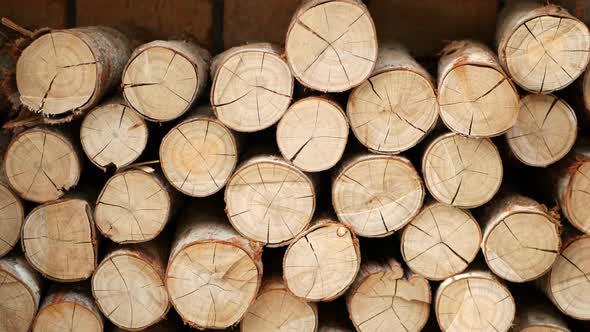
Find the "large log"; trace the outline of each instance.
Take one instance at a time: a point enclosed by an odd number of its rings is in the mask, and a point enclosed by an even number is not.
[[[286,57],[294,75],[301,84],[312,89],[327,92],[340,92],[345,91],[358,85],[368,78],[375,65],[378,47],[375,27],[367,8],[360,0],[309,0],[303,2],[294,14],[287,32],[286,41]]]
[[[535,93],[549,93],[563,88],[570,84],[583,73],[590,59],[590,33],[586,25],[570,14],[564,8],[551,4],[544,6],[540,2],[526,1],[514,1],[505,8],[500,15],[496,32],[496,39],[498,46],[498,53],[501,64],[516,83],[526,90]]]

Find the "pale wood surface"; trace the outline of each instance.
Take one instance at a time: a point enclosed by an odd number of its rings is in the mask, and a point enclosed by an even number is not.
[[[0,256],[3,256],[14,248],[20,237],[20,231],[24,218],[24,209],[20,199],[11,189],[0,181]]]

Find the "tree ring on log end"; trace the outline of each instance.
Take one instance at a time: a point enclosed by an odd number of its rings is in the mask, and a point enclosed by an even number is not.
[[[6,186],[0,183],[0,256],[3,256],[13,249],[20,237],[20,233],[24,218],[24,209],[21,200]]]
[[[74,302],[64,301],[64,302],[48,305],[39,310],[32,328],[32,332],[60,332],[64,331],[75,332],[102,332],[104,328],[101,317],[97,317],[97,313],[86,307],[78,303]]]
[[[567,189],[564,195],[564,203],[561,207],[564,211],[570,223],[579,230],[587,234],[590,234],[590,209],[588,208],[590,205],[590,196],[588,193],[590,189],[590,161],[583,161],[576,166],[567,185]]]
[[[0,280],[2,280],[2,288],[0,288],[0,300],[4,305],[0,306],[0,327],[1,331],[22,332],[30,331],[31,324],[36,314],[38,304],[34,299],[40,295],[34,295],[34,290],[30,289],[28,285],[10,272],[4,269],[0,269]]]

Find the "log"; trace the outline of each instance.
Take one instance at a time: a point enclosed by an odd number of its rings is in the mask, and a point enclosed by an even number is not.
[[[281,330],[292,331],[313,332],[317,330],[318,322],[318,315],[316,303],[310,302],[306,302],[290,293],[281,278],[271,276],[265,280],[256,300],[245,315],[240,325],[240,332],[269,332]]]
[[[420,177],[408,159],[398,156],[389,156],[364,153],[350,156],[342,162],[332,182],[332,203],[339,220],[353,229],[356,235],[366,237],[383,237],[389,235],[402,228],[416,216],[422,207],[425,191]]]
[[[91,284],[92,292],[98,306],[104,315],[115,325],[126,330],[137,331],[145,329],[161,321],[166,315],[170,307],[168,294],[165,288],[164,281],[168,250],[168,243],[160,237],[147,243],[117,246],[109,250],[97,268],[92,278]]]
[[[173,120],[179,117],[190,109],[202,94],[207,86],[210,55],[208,51],[193,43],[185,41],[171,41],[157,40],[140,46],[134,50],[124,69],[122,81],[123,95],[128,104],[136,110],[145,118],[151,121],[162,122]]]
[[[256,155],[243,162],[229,180],[225,190],[226,213],[233,227],[244,237],[270,247],[275,247],[287,245],[310,224],[316,205],[316,194],[314,182],[311,178],[281,158],[270,155]]]
[[[566,322],[560,313],[550,302],[527,293],[520,298],[516,297],[518,306],[513,329],[514,332],[534,332],[538,331],[561,332],[571,332]]]
[[[383,258],[385,259],[363,261],[360,271],[347,296],[347,306],[350,318],[358,331],[422,331],[428,319],[430,311],[431,295],[430,285],[426,279],[422,276],[404,271],[403,267],[394,258]]]
[[[349,97],[346,111],[351,125],[352,131],[359,142],[373,152],[380,153],[396,154],[410,149],[420,142],[434,127],[438,118],[439,108],[433,80],[429,73],[399,44],[387,44],[380,46],[376,65],[369,79],[354,89]]]
[[[32,332],[59,332],[63,331],[78,332],[102,332],[104,328],[103,318],[94,302],[87,286],[78,284],[72,285],[54,285],[45,296],[32,327]]]
[[[286,41],[286,57],[293,74],[302,85],[315,90],[326,92],[343,92],[361,84],[371,73],[375,65],[378,47],[375,26],[367,8],[360,0],[309,0],[303,2],[293,16],[287,32]]]
[[[234,170],[237,164],[238,144],[237,138],[234,133],[213,116],[211,109],[207,106],[203,106],[194,111],[183,121],[170,130],[162,140],[159,151],[161,167],[165,176],[172,186],[187,195],[194,197],[203,197],[211,195],[221,190]]]
[[[67,198],[54,201],[38,206],[31,211],[24,221],[21,237],[21,242],[25,256],[31,265],[44,276],[49,279],[61,282],[69,282],[87,279],[93,272],[96,266],[98,244],[90,205],[85,199]]]
[[[446,133],[435,138],[427,147],[422,158],[422,172],[426,186],[433,197],[440,202],[462,208],[474,208],[482,205],[491,200],[498,190],[502,182],[503,172],[502,160],[497,148],[491,140],[486,138],[479,139],[466,137],[453,133]]]
[[[23,203],[17,194],[12,190],[10,186],[4,170],[4,165],[0,165],[0,257],[4,256],[13,249],[20,238],[20,231],[24,218],[24,210]],[[0,156],[4,156],[9,140],[7,136],[0,134]]]
[[[583,73],[590,59],[590,33],[585,25],[563,8],[552,4],[543,5],[537,2],[529,1],[513,1],[511,5],[507,6],[500,15],[496,32],[496,38],[499,58],[502,65],[515,82],[524,89],[533,93],[545,94],[562,89],[570,84]]]
[[[211,68],[212,83],[210,101],[216,115],[220,121],[230,128],[242,132],[253,132],[267,128],[274,124],[283,116],[291,101],[294,85],[293,77],[289,68],[282,56],[282,49],[274,44],[262,43],[255,43],[229,49],[214,58]]]
[[[128,165],[134,162],[142,153],[147,145],[148,137],[148,128],[142,117],[119,98],[108,101],[103,103],[89,111],[82,123],[80,131],[80,141],[85,154],[92,163],[103,170],[110,166],[114,166],[120,168]]]
[[[519,95],[511,81],[502,69],[492,51],[482,44],[468,41],[457,41],[451,43],[444,48],[438,66],[438,87],[441,118],[448,128],[455,132],[472,137],[491,137],[501,135],[513,126],[517,118],[519,107]]]
[[[52,127],[35,127],[22,132],[15,136],[8,146],[3,159],[3,167],[9,184],[20,197],[38,203],[42,203],[58,199],[64,195],[70,188],[76,186],[80,178],[82,157],[73,139],[67,134]]]
[[[574,110],[563,100],[553,95],[542,95],[530,94],[521,99],[521,106],[516,123],[505,135],[510,149],[517,159],[527,165],[537,167],[546,167],[563,158],[572,148],[576,140],[578,123]]]
[[[61,30],[52,30],[33,41],[22,53],[17,63],[16,72],[16,79],[21,101],[29,110],[41,113],[46,116],[61,117],[80,114],[95,106],[98,102],[120,82],[123,68],[131,53],[134,43],[131,39],[121,32],[112,28],[99,26]]]
[[[19,332],[28,332],[35,316],[40,303],[44,283],[42,278],[27,262],[23,257],[21,253],[14,252],[0,259],[0,280],[3,280],[0,290],[0,300],[4,305],[0,306],[0,330],[4,331]]]
[[[305,301],[330,301],[337,298],[346,292],[353,282],[359,270],[361,260],[358,240],[350,228],[332,219],[316,219],[315,225],[299,235],[294,239],[285,252],[283,260],[283,277],[286,285],[290,292]]]
[[[590,117],[590,67],[588,67],[588,68],[585,72],[581,83],[582,95],[582,102],[585,109],[585,111],[581,113],[585,114],[581,118],[586,121],[586,123],[589,121]]]
[[[488,270],[473,270],[448,278],[439,285],[435,298],[435,311],[437,320],[442,331],[462,331],[473,330],[495,332],[505,332],[510,329],[515,315],[515,302],[508,288],[492,275]]]
[[[160,234],[166,225],[171,219],[175,210],[178,206],[179,198],[176,192],[163,177],[160,171],[148,166],[139,166],[115,174],[107,181],[99,194],[94,212],[94,217],[98,230],[106,237],[117,243],[136,243],[150,241]]]
[[[443,280],[463,272],[474,259],[478,253],[482,238],[482,233],[479,225],[470,212],[441,203],[432,201],[426,204],[415,218],[403,229],[400,242],[402,257],[410,269],[430,280]]]
[[[339,105],[329,99],[321,97],[310,97],[299,100],[291,105],[277,126],[276,138],[279,149],[284,158],[305,172],[318,172],[330,169],[342,158],[347,142],[349,129],[347,117]]]
[[[194,328],[205,329],[223,329],[238,323],[256,298],[261,283],[262,271],[262,246],[256,242],[241,237],[229,224],[226,217],[212,209],[203,209],[206,205],[195,204],[185,213],[180,221],[172,246],[165,282],[172,304],[184,322]]]

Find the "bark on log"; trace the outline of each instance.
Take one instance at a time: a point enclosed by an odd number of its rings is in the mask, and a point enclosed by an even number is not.
[[[290,106],[288,110],[277,125],[276,136],[277,143],[283,157],[302,170],[308,172],[318,172],[330,169],[342,158],[347,142],[349,129],[347,117],[339,105],[327,98],[319,97],[307,97],[296,102]]]
[[[314,180],[281,158],[269,155],[256,155],[244,161],[229,180],[225,192],[226,213],[232,225],[242,236],[270,247],[275,247],[287,245],[310,224],[316,205],[316,194]]]
[[[562,89],[574,81],[585,70],[590,58],[590,34],[586,25],[570,14],[564,8],[551,4],[544,6],[538,2],[528,1],[513,1],[511,5],[507,6],[500,15],[496,35],[499,59],[502,65],[515,82],[523,88],[533,93],[539,93],[543,94]]]
[[[369,79],[354,89],[348,100],[347,113],[353,133],[359,141],[370,150],[377,153],[395,154],[408,150],[420,142],[435,126],[438,118],[439,108],[433,80],[427,71],[419,64],[411,56],[402,46],[395,44],[386,44],[380,46],[376,65]]]
[[[391,257],[381,260],[363,261],[360,271],[347,297],[347,305],[350,318],[358,331],[394,331],[417,332],[421,331],[427,322],[430,312],[431,294],[430,285],[424,277],[411,273],[406,273],[401,264]]]
[[[482,44],[468,41],[457,41],[449,44],[444,50],[438,64],[438,87],[441,118],[448,128],[455,132],[472,137],[489,137],[501,135],[513,126],[517,118],[519,107],[519,97],[515,87],[502,69],[492,51]]]
[[[123,72],[122,84],[124,97],[128,103],[144,117],[149,120],[160,122],[168,121],[178,118],[192,107],[207,87],[210,56],[209,52],[193,43],[184,41],[169,41],[157,40],[140,46],[134,50]]]
[[[432,201],[426,204],[420,212],[404,229],[401,236],[401,251],[403,259],[411,270],[430,280],[442,280],[463,272],[474,259],[479,251],[482,238],[482,233],[479,225],[469,211],[464,210],[441,203]]]
[[[220,121],[230,128],[242,132],[253,132],[267,128],[276,123],[283,115],[289,106],[293,94],[294,82],[290,69],[283,59],[282,54],[282,49],[275,45],[266,43],[256,43],[232,48],[215,57],[211,67],[211,75],[213,79],[211,90],[210,101],[216,115]]]
[[[303,2],[293,16],[286,37],[286,57],[294,75],[301,84],[312,89],[325,92],[342,92],[359,85],[370,75],[375,65],[378,47],[375,26],[366,6],[360,0],[309,0]]]
[[[420,177],[408,159],[400,156],[389,156],[364,153],[355,156],[351,156],[343,161],[332,183],[332,203],[339,220],[343,223],[351,227],[358,236],[369,237],[383,237],[389,235],[402,228],[414,218],[421,209],[425,193],[424,187]]]
[[[462,208],[472,208],[480,206],[486,203],[496,194],[502,182],[503,172],[502,162],[498,150],[492,141],[487,138],[474,138],[464,137],[454,133],[446,133],[435,138],[427,147],[422,158],[422,172],[426,186],[433,197],[440,202]]]
[[[207,205],[194,205],[191,210],[184,213],[173,242],[167,270],[165,282],[172,304],[187,325],[201,329],[223,329],[238,323],[255,299],[261,283],[262,271],[261,246],[240,236],[231,226],[224,215],[202,209]]]
[[[530,296],[530,293],[522,296],[516,298],[517,300],[518,306],[513,329],[514,332],[539,332],[543,331],[552,332],[570,332],[568,325],[558,310],[549,302],[545,299],[540,299],[535,296]]]
[[[12,189],[10,186],[4,170],[4,165],[0,165],[0,257],[4,256],[13,249],[20,238],[20,232],[24,218],[24,209],[22,201]],[[4,158],[5,153],[8,143],[8,137],[0,133],[0,157]]]

